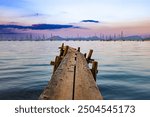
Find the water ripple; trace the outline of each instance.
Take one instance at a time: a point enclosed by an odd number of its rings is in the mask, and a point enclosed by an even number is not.
[[[150,99],[150,60],[150,42],[100,42],[90,41],[86,42],[86,41],[81,42],[77,41],[68,41],[64,43],[74,47],[81,47],[83,53],[87,53],[91,47],[94,49],[93,58],[98,61],[99,64],[98,69],[99,71],[97,75],[97,84],[105,100],[106,99]],[[12,99],[16,100],[21,99],[37,99],[49,81],[53,71],[53,67],[49,65],[49,60],[54,60],[56,55],[58,55],[58,48],[62,42],[48,41],[49,42],[0,42],[0,99]]]

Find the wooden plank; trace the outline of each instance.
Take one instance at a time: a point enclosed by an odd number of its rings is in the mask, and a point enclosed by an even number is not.
[[[78,52],[77,55],[76,67],[75,84],[75,92],[74,97],[75,95],[74,99],[77,100],[99,100],[103,99],[94,79],[90,69],[89,68],[86,60],[83,54],[82,54]]]
[[[73,85],[74,71],[75,55],[72,51],[68,51],[68,52],[60,64],[57,69],[52,76],[51,80],[49,81],[48,85],[40,96],[39,99],[43,99],[58,100],[72,100],[73,92],[73,87],[72,83]]]

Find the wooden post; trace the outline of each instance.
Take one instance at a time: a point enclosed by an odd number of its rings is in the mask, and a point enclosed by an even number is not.
[[[89,64],[93,51],[91,48],[88,54],[87,61]]]
[[[69,46],[65,46],[63,56],[65,56],[67,54]]]
[[[92,67],[91,71],[93,75],[95,82],[96,80],[96,76],[97,72],[98,62],[94,61],[92,63]]]
[[[51,60],[50,65],[55,65],[55,63],[56,62],[52,61]]]
[[[64,48],[64,44],[63,42],[61,47],[59,47],[59,49]]]
[[[86,57],[86,52],[84,55],[85,59]]]
[[[56,66],[58,60],[58,56],[55,57],[55,62],[53,70],[53,74],[55,72],[57,68],[56,69],[57,64]]]
[[[60,56],[63,56],[64,50],[64,43],[62,43],[62,46],[60,48]]]
[[[55,61],[53,73],[55,72],[61,62],[62,58],[60,56],[56,56]]]
[[[80,47],[78,47],[78,52],[80,52]]]

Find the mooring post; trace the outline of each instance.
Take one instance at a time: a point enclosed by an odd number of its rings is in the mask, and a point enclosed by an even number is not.
[[[96,76],[97,72],[98,62],[97,61],[93,61],[92,63],[92,67],[91,71],[93,75],[95,82],[96,80]]]

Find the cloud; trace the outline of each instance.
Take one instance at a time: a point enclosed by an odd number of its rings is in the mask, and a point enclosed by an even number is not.
[[[47,14],[38,13],[34,13],[32,14],[23,15],[20,17],[38,17],[47,16],[51,16]]]
[[[24,29],[39,30],[52,30],[56,29],[71,28],[80,28],[80,27],[72,25],[68,25],[54,24],[34,24],[30,26],[13,25],[0,25],[0,29]]]
[[[88,23],[86,22],[95,23],[101,23],[99,21],[93,20],[84,20],[80,21],[83,22]]]
[[[31,26],[31,29],[36,30],[43,30],[52,29],[56,29],[69,28],[74,28],[74,26],[72,25],[67,25],[53,24],[35,24]]]

